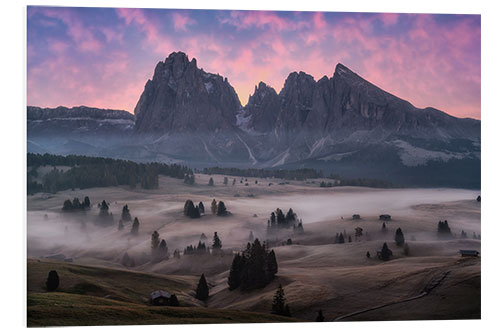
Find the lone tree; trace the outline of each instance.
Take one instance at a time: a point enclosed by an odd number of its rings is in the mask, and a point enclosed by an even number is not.
[[[277,290],[273,300],[271,313],[273,314],[285,316],[290,316],[289,306],[285,304],[286,300],[284,291],[281,284],[280,284]]]
[[[214,181],[212,177],[209,179],[208,185],[210,186],[214,186]]]
[[[85,196],[84,201],[84,207],[86,208],[90,208],[91,202],[90,204],[90,200],[88,196]]]
[[[318,312],[318,314],[316,318],[316,322],[324,322],[325,318],[323,315],[323,313],[321,309]]]
[[[366,257],[369,259],[371,256],[370,252],[368,250],[366,253]]]
[[[405,242],[404,234],[403,233],[400,227],[396,230],[395,237],[395,241],[397,246],[403,246]]]
[[[160,260],[162,260],[168,257],[168,247],[166,241],[163,239],[162,239],[159,245],[158,250],[158,256]]]
[[[160,242],[159,237],[159,233],[156,231],[155,230],[152,234],[151,239],[151,253],[154,259],[157,255]]]
[[[137,217],[135,217],[132,226],[131,230],[131,234],[135,236],[138,235],[139,229],[139,225],[140,225],[139,221]]]
[[[214,213],[214,216],[217,212],[217,203],[215,199],[214,198],[211,204],[211,211],[213,215]]]
[[[205,301],[209,296],[209,290],[204,274],[202,274],[198,283],[196,291],[196,298],[200,300]]]
[[[381,248],[380,258],[385,261],[388,261],[392,255],[392,251],[388,248],[387,243],[384,243],[382,249]]]
[[[218,232],[214,232],[212,248],[214,252],[215,253],[221,250],[222,246],[222,244],[220,239],[217,233]]]
[[[56,271],[54,270],[53,270],[49,272],[48,277],[46,281],[46,287],[47,291],[54,291],[58,288],[59,284],[59,277]]]
[[[223,216],[227,215],[227,210],[223,201],[219,201],[218,205],[217,206],[217,216]]]
[[[121,219],[124,221],[131,221],[131,217],[129,209],[127,203],[122,209],[122,214]]]
[[[200,214],[204,214],[205,212],[205,210],[203,202],[200,201],[198,207],[199,212]]]

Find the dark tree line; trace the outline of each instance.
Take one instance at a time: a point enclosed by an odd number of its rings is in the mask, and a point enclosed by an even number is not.
[[[246,169],[233,168],[213,167],[208,168],[204,168],[202,172],[209,175],[214,174],[220,174],[224,175],[244,177],[267,178],[276,178],[290,180],[300,180],[322,178],[324,173],[311,168],[306,168],[290,170],[282,169],[256,169],[252,168]],[[234,186],[234,180],[233,183]]]
[[[274,279],[275,275],[278,271],[278,266],[273,249],[269,253],[265,243],[261,245],[260,240],[256,239],[253,243],[248,243],[246,249],[241,253],[236,254],[233,259],[228,280],[229,289],[232,290],[239,288],[242,290],[251,290],[265,287],[270,282]]]
[[[197,206],[194,205],[193,201],[188,199],[185,203],[183,212],[185,216],[187,216],[191,218],[200,218],[201,214],[200,215],[200,210],[199,205]]]
[[[298,222],[297,216],[293,211],[291,207],[285,216],[284,212],[279,207],[273,213],[272,211],[267,223],[267,229],[269,233],[277,229],[283,229],[283,228],[287,229],[293,226],[295,231],[300,231],[296,229],[299,228],[296,224],[297,220]],[[300,227],[303,232],[303,226],[300,220]]]
[[[73,201],[72,201],[68,199],[64,201],[62,209],[64,211],[70,212],[71,211],[81,211],[89,209],[91,205],[90,200],[88,196],[87,195],[81,203],[78,198],[74,198]]]
[[[46,154],[39,154],[27,153],[27,166],[32,168],[27,177],[28,195],[40,192],[54,193],[62,190],[78,188],[104,187],[122,185],[128,185],[134,189],[138,184],[145,189],[153,189],[158,188],[158,175],[164,175],[180,179],[184,179],[186,175],[193,175],[193,171],[188,167],[175,164],[169,165],[161,163],[138,163],[126,160],[113,159],[109,158],[72,155],[65,156]],[[42,177],[41,182],[36,180],[38,166],[53,166],[55,168]],[[56,166],[67,166],[72,168],[67,171],[57,170]]]
[[[444,221],[439,221],[438,224],[438,237],[441,238],[450,238],[452,237],[451,230],[448,224],[448,221],[446,220]]]

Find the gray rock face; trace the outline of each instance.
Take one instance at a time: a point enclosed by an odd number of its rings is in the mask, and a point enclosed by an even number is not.
[[[432,108],[418,109],[411,104],[375,86],[341,64],[337,65],[332,77],[323,77],[318,81],[304,72],[290,74],[279,94],[271,87],[260,81],[243,109],[238,97],[226,78],[198,69],[195,59],[190,60],[183,52],[174,52],[156,66],[152,80],[148,80],[134,111],[135,122],[130,114],[122,111],[93,109],[84,107],[48,109],[28,107],[28,148],[34,151],[46,151],[58,153],[81,153],[141,160],[174,161],[196,167],[217,166],[295,168],[310,167],[351,177],[366,177],[386,179],[399,183],[432,185],[477,187],[480,182],[480,121],[471,119],[459,119]],[[68,139],[62,145],[54,137]]]
[[[155,69],[153,78],[146,83],[145,88],[135,108],[134,113],[136,117],[135,133],[186,133],[193,132],[211,133],[222,130],[228,130],[236,124],[236,113],[241,107],[237,94],[227,80],[218,75],[207,73],[197,68],[196,59],[189,61],[187,55],[181,52],[174,52],[163,62],[158,63]]]

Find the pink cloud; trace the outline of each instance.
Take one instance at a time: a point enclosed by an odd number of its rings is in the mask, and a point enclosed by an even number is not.
[[[229,24],[235,26],[238,30],[247,29],[254,27],[261,28],[269,28],[274,31],[280,31],[295,30],[309,26],[309,22],[298,20],[292,20],[281,17],[273,12],[263,11],[232,11],[229,18],[221,19],[221,23]]]
[[[379,15],[380,19],[381,19],[385,26],[391,26],[397,23],[399,18],[399,14],[395,13],[383,13]]]
[[[174,25],[174,29],[177,31],[186,31],[187,29],[186,30],[187,25],[192,25],[196,23],[196,22],[192,19],[187,15],[176,12],[172,14],[172,17]]]

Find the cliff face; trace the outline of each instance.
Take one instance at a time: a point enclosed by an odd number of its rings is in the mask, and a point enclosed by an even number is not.
[[[235,91],[226,78],[198,69],[195,59],[190,60],[183,52],[174,52],[156,66],[152,79],[148,80],[134,111],[135,121],[129,113],[113,110],[102,110],[83,107],[49,109],[28,107],[28,131],[29,149],[43,151],[94,154],[143,160],[175,161],[197,167],[214,165],[243,167],[271,167],[284,168],[313,167],[350,177],[371,177],[412,184],[426,184],[428,178],[431,185],[476,186],[480,183],[480,121],[471,119],[459,119],[432,108],[418,109],[408,102],[380,89],[341,64],[336,65],[332,78],[325,76],[317,81],[305,72],[291,72],[279,93],[263,82],[258,83],[245,108],[241,106]]]
[[[221,130],[228,130],[235,125],[237,112],[241,107],[238,97],[232,87],[227,80],[218,75],[207,73],[197,68],[196,59],[189,61],[187,55],[181,52],[174,52],[163,62],[159,62],[155,69],[153,78],[146,83],[144,90],[135,108],[134,113],[136,117],[135,131],[140,134],[149,132],[160,133],[213,132]]]

